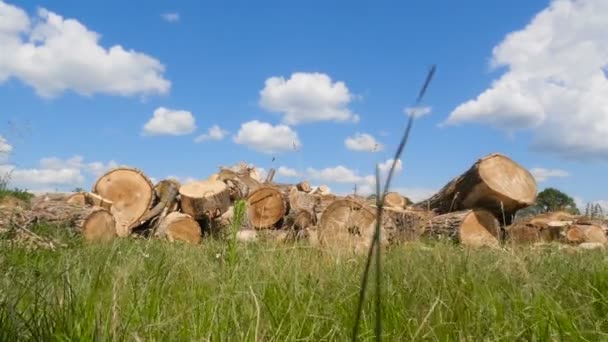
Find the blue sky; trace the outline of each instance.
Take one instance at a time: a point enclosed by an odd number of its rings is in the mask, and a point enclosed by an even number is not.
[[[428,113],[418,116],[393,187],[412,197],[421,198],[433,192],[485,154],[501,152],[535,172],[541,188],[554,185],[583,202],[608,200],[603,179],[608,153],[608,99],[604,99],[608,83],[602,70],[608,63],[608,43],[602,30],[608,23],[608,8],[604,1],[549,1],[515,0],[504,3],[483,1],[366,2],[352,1],[263,2],[151,1],[145,3],[110,1],[0,1],[0,171],[12,171],[14,185],[36,190],[70,190],[77,186],[89,188],[97,176],[109,167],[122,164],[140,168],[157,180],[173,175],[181,180],[205,178],[219,168],[243,161],[265,169],[281,167],[280,180],[310,179],[313,184],[326,184],[339,193],[351,190],[355,183],[364,191],[369,190],[374,164],[389,160],[408,118],[404,110],[411,105],[430,65],[437,64],[437,72],[422,105]]]

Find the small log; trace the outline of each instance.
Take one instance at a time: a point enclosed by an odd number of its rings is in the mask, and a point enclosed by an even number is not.
[[[405,207],[407,203],[404,197],[399,194],[400,193],[394,192],[389,192],[385,195],[384,199],[386,208],[387,207],[398,208],[405,208]]]
[[[39,203],[29,211],[24,213],[29,223],[42,222],[67,227],[81,233],[86,241],[108,241],[117,236],[115,217],[106,208],[86,206],[58,201],[48,201]]]
[[[302,210],[314,213],[316,207],[320,205],[321,197],[312,195],[305,192],[299,191],[295,188],[292,188],[288,195],[289,199],[289,203],[291,210]]]
[[[236,201],[240,199],[245,199],[252,193],[256,190],[261,187],[261,183],[254,179],[248,174],[240,173],[227,169],[222,169],[218,175],[218,180],[222,181],[227,184],[230,193],[230,197],[232,201]]]
[[[491,154],[480,159],[464,173],[460,176],[455,178],[446,185],[437,193],[428,199],[414,204],[414,208],[435,210],[439,215],[467,209],[483,208],[491,212],[502,222],[504,217],[507,225],[510,224],[512,215],[518,210],[533,205],[536,199],[537,191],[537,184],[530,172],[509,158],[501,154]]]
[[[251,193],[247,199],[247,217],[252,226],[257,229],[261,229],[273,227],[276,224],[284,217],[288,209],[288,206],[281,190],[270,186],[264,186]]]
[[[499,245],[500,233],[500,226],[498,221],[491,212],[480,209],[474,210],[467,210],[445,214],[433,217],[428,224],[424,227],[423,236],[440,237],[445,237],[466,246],[475,247],[487,246],[496,247]]]
[[[154,218],[162,214],[163,217],[160,217],[158,223],[162,222],[163,218],[169,213],[177,210],[177,198],[180,186],[181,186],[178,181],[171,179],[159,181],[155,186],[154,189],[156,195],[159,200],[157,204],[143,215],[138,221],[133,223],[129,228],[132,230],[144,224]]]
[[[92,192],[107,200],[112,202],[111,212],[115,216],[117,223],[117,236],[124,237],[131,234],[130,226],[141,218],[150,208],[155,198],[153,186],[150,180],[142,171],[132,168],[119,167],[112,170],[99,177],[93,187]]]
[[[312,190],[312,189],[308,181],[304,181],[300,182],[296,185],[297,189],[298,190],[306,193],[310,193]]]
[[[567,229],[566,234],[565,233],[567,242],[574,244],[587,243],[599,243],[604,244],[608,243],[608,239],[602,227],[594,225],[572,225]]]
[[[197,220],[208,218],[212,220],[219,217],[228,210],[231,204],[230,196],[230,192],[227,185],[221,181],[215,181],[203,180],[201,181],[195,181],[187,183],[181,186],[179,190],[182,211]]]
[[[272,183],[275,175],[276,171],[273,167],[272,169],[270,169],[268,173],[264,182],[265,183],[267,184]]]
[[[102,207],[110,212],[113,205],[113,202],[98,195],[97,194],[88,192],[84,194],[85,198],[85,203],[86,205]]]
[[[310,211],[300,210],[290,210],[289,214],[285,218],[285,222],[282,229],[288,230],[292,230],[299,231],[315,225],[317,221],[315,216]]]
[[[87,205],[86,193],[82,192],[78,192],[71,195],[66,198],[66,203],[79,205],[83,206]]]
[[[326,247],[333,248],[342,248],[358,252],[363,252],[370,246],[374,232],[375,212],[363,203],[352,199],[341,199],[333,202],[322,213],[321,218],[317,227],[317,236],[320,244]],[[384,232],[380,235],[384,237]]]
[[[199,223],[187,214],[176,212],[171,212],[160,223],[157,232],[156,231],[157,236],[164,238],[172,242],[177,241],[181,241],[193,244],[199,244],[202,239],[202,232]]]

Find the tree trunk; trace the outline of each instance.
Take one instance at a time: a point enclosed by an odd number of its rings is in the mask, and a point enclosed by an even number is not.
[[[281,190],[271,186],[264,186],[251,193],[247,199],[247,216],[249,221],[254,228],[259,229],[269,228],[275,226],[285,215],[288,209],[288,205],[283,193]]]
[[[127,236],[131,234],[130,226],[139,220],[148,211],[152,204],[155,197],[152,183],[140,170],[120,167],[112,170],[100,177],[94,185],[92,192],[107,200],[112,202],[111,211],[116,220],[118,236],[123,237]]]
[[[428,199],[415,204],[415,208],[433,210],[440,214],[468,209],[483,208],[489,211],[502,222],[504,217],[506,224],[510,224],[512,215],[518,210],[533,205],[537,194],[537,184],[530,172],[504,155],[498,154],[492,154],[478,160],[470,169],[444,186],[439,192]]]
[[[474,210],[467,210],[450,213],[433,217],[428,224],[424,226],[422,235],[434,237],[445,238],[458,242],[463,245],[474,247],[488,246],[495,247],[499,245],[500,233],[500,226],[498,220],[488,211],[480,209]]]
[[[191,216],[196,220],[201,220],[207,218],[212,220],[219,217],[228,210],[231,204],[230,196],[230,192],[226,184],[221,181],[213,181],[204,180],[200,181],[196,181],[184,184],[180,187],[179,191],[181,202],[181,211]]]
[[[342,248],[358,252],[364,252],[370,246],[374,232],[375,213],[372,209],[361,202],[351,199],[342,199],[334,201],[323,212],[317,228],[317,236],[321,245],[331,248]]]
[[[404,209],[398,208],[384,207],[382,220],[385,233],[389,243],[397,243],[405,241],[413,241],[418,239],[421,235],[425,226],[429,223],[431,219],[435,216],[433,212],[428,211]],[[372,204],[371,208],[376,212],[376,206]]]
[[[160,223],[156,233],[157,235],[170,241],[182,241],[194,244],[200,244],[202,237],[202,232],[199,223],[187,214],[176,212],[172,212],[165,217]]]

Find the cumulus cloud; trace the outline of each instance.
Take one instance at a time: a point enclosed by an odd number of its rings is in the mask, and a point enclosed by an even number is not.
[[[4,137],[0,135],[0,161],[1,161],[9,155],[10,155],[13,149],[13,146],[10,144],[8,142]]]
[[[389,159],[384,162],[380,163],[379,162],[378,168],[380,169],[381,173],[388,173],[388,172],[392,166],[394,159]],[[396,163],[395,164],[395,173],[398,172],[402,171],[402,163],[400,159],[397,159]]]
[[[220,126],[216,125],[212,125],[214,126],[210,127],[207,133],[200,135],[193,140],[197,143],[199,143],[210,140],[222,140],[229,132],[223,129]]]
[[[161,15],[162,19],[170,23],[174,23],[179,21],[180,20],[180,16],[179,13],[175,12],[167,12],[169,13],[164,13]]]
[[[260,92],[260,105],[267,111],[283,114],[283,122],[289,125],[294,125],[304,123],[322,121],[349,122],[358,122],[359,116],[352,112],[347,106],[354,98],[343,81],[333,82],[328,75],[321,73],[307,73],[299,72],[292,74],[288,80],[282,77],[270,77],[265,82],[265,86]]]
[[[87,96],[98,93],[126,96],[156,94],[164,94],[169,91],[171,83],[163,77],[165,68],[158,60],[145,54],[116,45],[107,48],[99,45],[100,35],[92,31],[75,19],[68,19],[45,9],[39,9],[36,16],[30,18],[24,10],[0,0],[0,45],[2,49],[0,56],[0,85],[13,77],[34,88],[38,95],[44,97],[55,97],[68,90]]]
[[[277,174],[284,177],[290,177],[292,178],[299,177],[299,173],[294,169],[288,167],[282,166],[280,166],[277,170]]]
[[[383,150],[384,148],[383,144],[379,143],[374,137],[369,134],[365,133],[356,133],[354,136],[346,138],[344,143],[347,148],[354,151],[377,152]]]
[[[318,181],[330,183],[356,183],[375,184],[375,179],[373,175],[366,176],[362,176],[358,175],[355,171],[341,165],[334,167],[330,167],[322,169],[308,168],[307,171],[308,175],[313,179]]]
[[[423,106],[425,107],[408,107],[404,109],[404,113],[409,116],[419,117],[430,114],[431,112],[431,107],[427,106]]]
[[[37,168],[23,168],[8,164],[0,165],[0,175],[7,175],[11,186],[23,188],[35,191],[45,190],[46,191],[58,188],[69,190],[74,187],[83,185],[87,176],[92,176],[97,177],[109,170],[119,166],[115,161],[110,161],[106,163],[97,161],[93,162],[85,162],[83,157],[77,155],[67,159],[63,159],[55,157],[42,158]]]
[[[494,48],[491,63],[492,68],[506,67],[506,72],[493,82],[491,86],[476,97],[457,106],[450,114],[444,125],[468,122],[480,122],[510,131],[529,129],[533,132],[532,148],[547,151],[566,158],[591,159],[608,159],[608,103],[608,80],[605,73],[608,63],[608,42],[604,34],[608,21],[608,2],[603,0],[576,1],[572,0],[554,0],[548,7],[539,13],[522,29],[508,34],[501,43]]]
[[[532,168],[530,171],[533,176],[536,180],[538,183],[543,182],[549,179],[550,178],[561,178],[568,177],[569,173],[566,171],[558,169],[535,168]]]
[[[253,120],[242,124],[237,134],[233,139],[235,143],[244,145],[254,150],[265,153],[274,153],[291,150],[300,146],[300,142],[297,133],[289,127],[285,125],[278,125],[274,126],[268,123]]]
[[[183,110],[176,110],[163,107],[159,107],[154,111],[153,116],[143,127],[143,134],[148,135],[186,135],[195,131],[196,127],[195,119],[191,112]]]

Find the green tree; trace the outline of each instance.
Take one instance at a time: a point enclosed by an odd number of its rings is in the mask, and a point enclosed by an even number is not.
[[[540,212],[565,211],[578,215],[580,214],[579,210],[576,205],[574,199],[568,195],[557,189],[549,187],[545,189],[538,194],[535,207]]]

